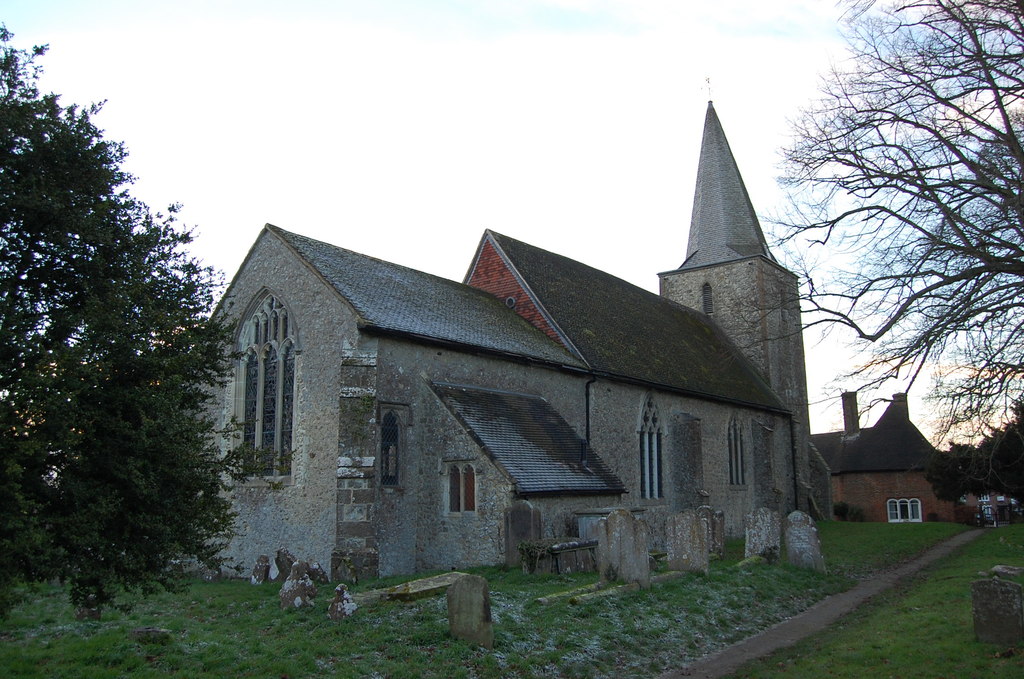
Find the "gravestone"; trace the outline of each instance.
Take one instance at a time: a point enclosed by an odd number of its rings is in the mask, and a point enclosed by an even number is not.
[[[700,518],[706,525],[708,533],[708,549],[710,554],[720,558],[724,557],[725,533],[724,513],[721,511],[716,511],[707,505],[702,505],[695,510]]]
[[[450,632],[453,637],[491,649],[493,648],[493,628],[490,607],[488,580],[480,576],[472,575],[463,575],[447,588],[447,608]]]
[[[279,595],[281,609],[296,608],[314,605],[314,599],[318,590],[308,574],[309,567],[307,562],[297,560],[291,567],[288,578],[283,582]]]
[[[274,566],[276,567],[276,574],[272,573],[274,569],[271,569],[271,576],[273,580],[283,581],[288,578],[293,564],[298,560],[287,548],[281,548],[276,551]]]
[[[520,564],[521,559],[518,547],[521,542],[541,539],[542,533],[541,512],[526,501],[520,500],[515,502],[506,510],[504,518],[505,528],[505,548],[506,566],[516,566]]]
[[[826,570],[824,560],[821,552],[820,541],[814,520],[807,513],[797,510],[787,514],[784,533],[787,557],[788,563],[798,567],[814,570],[823,574]]]
[[[597,523],[598,545],[597,549],[598,571],[603,582],[621,580],[627,583],[637,583],[642,588],[651,588],[648,546],[648,531],[645,525],[624,509],[616,509],[606,518]]]
[[[668,566],[671,570],[708,573],[709,567],[709,556],[710,512],[688,509],[668,517],[666,525],[666,546]]]
[[[334,621],[339,621],[352,615],[357,609],[357,605],[354,601],[352,596],[345,584],[339,584],[335,589],[335,596],[328,608],[327,614],[330,619]]]
[[[1024,604],[1022,604],[1022,586],[1017,583],[997,578],[973,581],[972,586],[972,603],[974,630],[978,641],[1006,646],[1013,646],[1024,640]]]
[[[762,507],[749,512],[745,518],[745,546],[744,559],[756,556],[764,558],[768,563],[775,563],[778,559],[781,548],[781,527],[778,512]]]
[[[263,584],[269,578],[270,570],[270,563],[269,556],[265,555],[260,555],[254,565],[250,580],[251,584],[256,585]]]
[[[309,565],[309,575],[313,582],[317,584],[329,584],[330,580],[326,572],[322,567],[319,562],[311,562]]]

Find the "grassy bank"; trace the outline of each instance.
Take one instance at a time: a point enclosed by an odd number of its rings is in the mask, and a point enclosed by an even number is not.
[[[826,632],[744,668],[735,676],[765,679],[778,677],[803,678],[834,677],[838,678],[887,677],[913,678],[1024,677],[1024,645],[1009,649],[974,641],[970,591],[970,583],[997,563],[1024,566],[1024,524],[993,530],[902,586],[880,596]]]
[[[538,604],[535,598],[594,582],[594,575],[526,576],[514,570],[477,569],[491,584],[496,650],[475,649],[449,638],[443,597],[409,604],[389,603],[366,607],[342,623],[326,619],[327,587],[315,609],[280,611],[276,585],[254,587],[244,582],[193,583],[184,594],[162,595],[141,601],[128,614],[109,610],[99,622],[75,621],[63,591],[55,587],[38,590],[0,626],[0,665],[9,677],[424,677],[649,677],[758,631],[851,584],[851,577],[901,561],[961,529],[947,524],[890,525],[823,523],[820,530],[831,575],[822,575],[781,566],[737,567],[741,545],[732,542],[726,560],[714,563],[709,576],[688,575],[643,592],[598,598],[581,604]],[[138,626],[158,626],[172,631],[171,640],[163,645],[130,640],[128,631]]]

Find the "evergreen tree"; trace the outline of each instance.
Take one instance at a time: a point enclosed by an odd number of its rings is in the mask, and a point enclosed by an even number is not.
[[[225,378],[227,327],[210,316],[218,278],[184,251],[192,236],[176,224],[173,207],[167,215],[154,214],[127,191],[133,179],[120,168],[127,154],[122,144],[106,140],[91,120],[100,107],[63,106],[55,94],[39,94],[37,58],[45,53],[45,46],[26,51],[10,47],[11,34],[0,24],[0,613],[10,608],[18,584],[58,578],[68,583],[74,604],[103,606],[129,590],[146,592],[175,583],[173,561],[193,559],[212,565],[233,518],[223,490],[239,472],[236,455],[220,456],[214,443],[212,418],[207,409],[211,387]]]

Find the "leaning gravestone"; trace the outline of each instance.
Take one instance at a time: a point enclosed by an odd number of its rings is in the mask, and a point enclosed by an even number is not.
[[[275,557],[276,575],[271,573],[273,579],[282,581],[288,578],[293,564],[298,560],[287,548],[281,548],[277,550]]]
[[[303,561],[297,561],[291,567],[289,575],[282,585],[279,596],[281,609],[296,608],[314,605],[314,599],[318,590],[308,574],[309,565]]]
[[[781,548],[781,527],[778,512],[762,507],[748,513],[745,518],[745,550],[744,557],[748,558],[756,556],[764,558],[768,563],[775,563],[778,559]]]
[[[505,512],[505,543],[506,565],[511,566],[516,566],[520,564],[519,543],[526,541],[533,541],[541,538],[542,533],[541,512],[526,501],[520,500],[513,503]]]
[[[309,574],[314,583],[319,584],[329,584],[330,580],[326,572],[320,564],[321,563],[315,561],[310,563],[309,564]]]
[[[651,585],[648,546],[648,532],[646,526],[625,509],[616,509],[610,513],[608,517],[598,522],[597,530],[598,538],[597,554],[598,570],[602,581],[622,580],[627,583],[637,583],[641,588],[648,589]]]
[[[787,558],[788,563],[803,568],[814,570],[823,574],[826,570],[824,560],[821,552],[820,541],[814,520],[807,513],[797,510],[787,515],[784,530]]]
[[[720,510],[716,511],[707,505],[702,505],[696,509],[697,514],[706,525],[708,533],[708,545],[709,553],[719,558],[724,558],[725,538],[725,534],[724,513]]]
[[[339,584],[335,589],[335,597],[328,608],[327,614],[330,619],[334,621],[339,621],[352,615],[357,609],[357,605],[354,601],[352,596],[345,584]]]
[[[270,570],[270,561],[268,555],[260,555],[254,565],[250,580],[251,584],[256,585],[263,584],[269,578]]]
[[[488,649],[493,649],[493,626],[491,617],[488,582],[484,577],[473,575],[463,575],[447,588],[447,607],[450,632],[453,637],[477,644]]]
[[[997,578],[973,581],[972,586],[972,606],[975,635],[979,641],[1007,646],[1013,646],[1024,640],[1024,604],[1022,604],[1022,586],[1017,583]]]
[[[707,573],[709,569],[709,550],[708,545],[710,534],[709,512],[689,509],[669,516],[666,525],[666,546],[668,566],[672,570]]]

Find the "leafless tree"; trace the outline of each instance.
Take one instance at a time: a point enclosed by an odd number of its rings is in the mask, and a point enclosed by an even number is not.
[[[821,95],[795,123],[793,144],[786,150],[784,184],[790,191],[792,210],[781,219],[791,249],[823,250],[836,268],[809,275],[805,305],[812,323],[840,323],[872,345],[871,360],[857,370],[867,384],[895,376],[912,381],[929,374],[948,427],[1003,417],[1014,400],[1021,397],[1024,378],[1024,151],[1024,0],[892,0],[888,2],[853,2],[847,29],[850,59],[836,65],[821,86]]]

